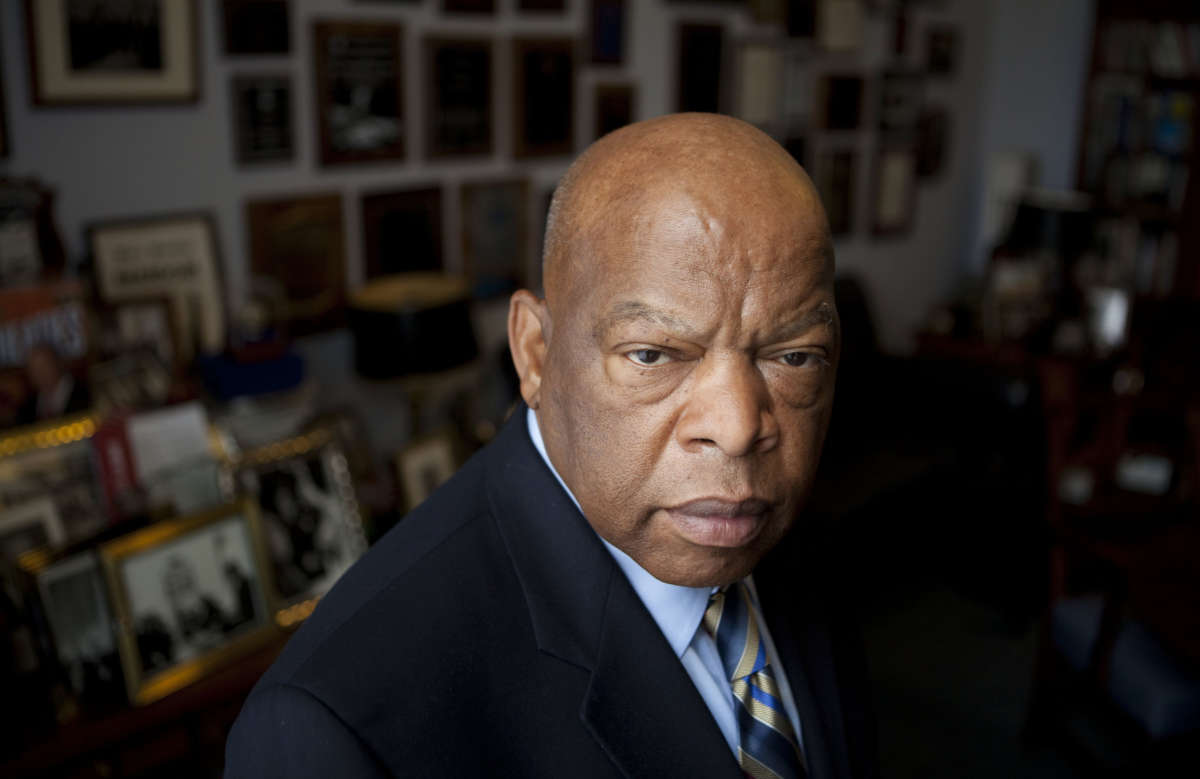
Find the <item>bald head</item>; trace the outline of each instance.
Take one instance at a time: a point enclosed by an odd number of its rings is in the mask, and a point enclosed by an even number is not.
[[[668,115],[627,126],[602,137],[574,162],[556,189],[548,217],[543,256],[543,275],[547,299],[553,302],[573,286],[575,271],[586,277],[603,266],[604,252],[597,250],[612,242],[613,237],[632,228],[662,203],[693,199],[733,220],[777,215],[799,217],[806,239],[819,245],[813,248],[828,259],[831,273],[833,256],[826,217],[810,179],[794,159],[771,138],[750,124],[724,115],[692,113]]]

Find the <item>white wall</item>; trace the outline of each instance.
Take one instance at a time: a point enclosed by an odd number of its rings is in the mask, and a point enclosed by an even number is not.
[[[23,3],[0,3],[5,101],[12,156],[0,164],[0,175],[40,177],[57,191],[56,215],[70,257],[83,255],[83,229],[91,221],[183,210],[206,210],[216,214],[229,297],[238,301],[247,287],[243,206],[246,198],[337,190],[343,194],[349,284],[362,281],[359,194],[366,191],[441,182],[444,186],[446,264],[453,270],[459,264],[457,185],[465,178],[524,171],[532,178],[535,196],[551,186],[569,162],[565,157],[518,165],[509,159],[511,86],[507,40],[514,33],[583,34],[587,0],[569,0],[566,15],[519,14],[514,0],[497,0],[498,14],[483,20],[438,15],[439,0],[395,4],[326,0],[292,0],[292,53],[287,57],[231,58],[220,53],[218,2],[201,2],[202,96],[197,105],[163,108],[30,108]],[[1060,92],[1082,84],[1079,29],[1090,29],[1089,0],[1040,3],[1030,0],[950,0],[913,14],[907,57],[915,66],[923,55],[923,27],[934,19],[957,22],[962,38],[960,70],[953,79],[928,83],[927,99],[951,108],[952,123],[947,165],[937,180],[920,185],[915,230],[900,239],[877,240],[869,236],[869,201],[876,133],[868,129],[838,137],[810,135],[810,154],[836,141],[859,149],[856,234],[837,244],[839,270],[862,274],[875,301],[881,335],[889,348],[903,350],[928,307],[951,291],[964,268],[963,247],[969,246],[979,168],[991,149],[1022,143],[1043,151],[1047,171],[1071,170],[1076,129],[1072,108]],[[316,167],[312,109],[311,21],[317,17],[402,20],[405,24],[406,104],[410,141],[408,161],[367,166]],[[449,163],[426,163],[420,145],[421,90],[418,41],[425,32],[490,34],[497,40],[500,69],[495,73],[497,152],[491,159]],[[668,112],[674,105],[674,22],[682,18],[726,21],[728,41],[757,32],[744,12],[721,4],[630,0],[626,63],[621,68],[584,66],[576,88],[576,132],[579,149],[590,140],[592,84],[632,76],[638,87],[637,116],[643,118]],[[297,160],[282,167],[234,167],[228,80],[235,74],[284,71],[292,74]],[[868,45],[862,54],[814,56],[814,72],[851,70],[874,76],[891,41],[888,24],[878,17],[867,29]],[[865,121],[869,129],[875,123],[876,82],[868,80]]]

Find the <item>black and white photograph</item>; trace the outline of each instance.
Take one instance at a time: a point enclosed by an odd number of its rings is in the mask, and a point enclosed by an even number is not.
[[[192,102],[199,94],[196,42],[196,5],[194,0],[36,0],[26,2],[31,40],[30,50],[34,104],[60,104],[174,102]]]
[[[463,263],[465,272],[474,279],[476,295],[484,299],[506,293],[523,284],[528,275],[529,255],[528,227],[529,185],[525,179],[507,179],[494,181],[466,182],[462,187]]]
[[[404,158],[406,146],[402,68],[402,28],[400,24],[377,23],[315,22],[313,29],[313,47],[316,70],[316,113],[318,124],[319,160],[323,165]]]
[[[104,545],[101,552],[116,605],[118,623],[123,626],[121,654],[130,699],[136,704],[151,702],[195,678],[195,673],[179,674],[171,673],[186,667],[207,670],[246,645],[271,624],[254,527],[255,513],[252,505],[243,503],[195,516],[164,522]]]
[[[291,78],[286,75],[257,75],[253,76],[237,76],[232,79],[231,91],[234,107],[236,159],[241,164],[287,161],[294,157]]]
[[[427,94],[425,150],[429,158],[441,158],[464,155],[486,155],[492,152],[493,122],[492,99],[492,43],[485,39],[458,39],[430,38],[425,41],[425,49],[428,89]]]
[[[33,501],[48,500],[56,516],[51,522],[61,530],[61,541],[77,541],[88,537],[104,528],[108,523],[99,475],[90,440],[82,439],[44,448],[31,448],[0,460],[0,506],[32,505]],[[60,431],[64,438],[71,434],[72,427],[83,423],[69,422]]]
[[[365,550],[366,542],[344,455],[336,445],[328,444],[304,455],[247,466],[239,470],[239,483],[244,492],[257,497],[266,548],[279,607],[323,595]]]
[[[51,565],[37,574],[37,584],[59,661],[71,690],[82,699],[97,703],[119,699],[123,691],[123,681],[112,619],[102,571],[95,553],[85,552],[68,558]]]
[[[41,497],[0,509],[0,564],[15,565],[22,554],[39,548],[58,546],[66,539],[54,502],[49,497]]]

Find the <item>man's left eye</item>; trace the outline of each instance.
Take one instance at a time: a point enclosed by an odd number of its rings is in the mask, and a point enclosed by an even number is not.
[[[663,351],[654,349],[639,349],[631,352],[627,353],[627,357],[636,364],[643,367],[651,367],[663,364],[671,360]]]
[[[817,355],[808,352],[797,351],[784,354],[780,359],[786,364],[792,367],[802,367],[809,365],[816,364],[818,360]]]

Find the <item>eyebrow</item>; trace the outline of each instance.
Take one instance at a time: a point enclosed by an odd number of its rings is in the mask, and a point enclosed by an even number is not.
[[[685,338],[693,337],[697,331],[682,320],[666,312],[654,308],[640,301],[626,301],[617,304],[596,326],[594,333],[597,340],[602,340],[612,328],[620,324],[633,321],[646,322],[669,329]],[[835,330],[836,319],[832,305],[824,301],[774,332],[771,337],[772,341],[788,340],[808,332],[817,327],[826,325],[831,331]]]

